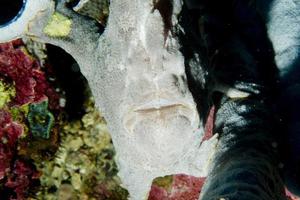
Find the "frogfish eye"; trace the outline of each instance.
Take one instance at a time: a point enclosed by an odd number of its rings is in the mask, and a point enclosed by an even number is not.
[[[19,18],[23,11],[27,0],[1,0],[0,5],[0,27],[6,26],[14,21]]]

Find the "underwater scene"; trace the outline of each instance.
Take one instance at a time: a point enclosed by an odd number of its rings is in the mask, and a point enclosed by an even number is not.
[[[236,200],[300,200],[300,60],[300,0],[231,0],[227,1],[209,0],[1,0],[0,5],[0,200]]]

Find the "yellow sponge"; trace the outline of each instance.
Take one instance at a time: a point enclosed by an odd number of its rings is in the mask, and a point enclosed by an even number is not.
[[[51,37],[64,37],[68,36],[71,30],[72,20],[61,14],[57,12],[55,12],[51,17],[48,23],[44,29],[44,33]]]

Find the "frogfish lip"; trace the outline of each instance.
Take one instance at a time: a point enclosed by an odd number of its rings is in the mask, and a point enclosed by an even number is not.
[[[137,106],[134,110],[134,112],[145,113],[159,111],[176,108],[176,107],[183,106],[183,107],[185,106],[181,103],[172,101],[165,99],[155,99],[157,100],[153,100],[141,105]]]
[[[147,122],[147,120],[156,121],[162,121],[167,122],[171,117],[181,116],[187,118],[190,122],[190,126],[197,126],[199,122],[198,113],[196,109],[191,105],[186,102],[160,98],[154,99],[144,103],[134,106],[126,112],[126,113],[123,117],[123,124],[128,133],[133,133],[136,125],[141,122]]]

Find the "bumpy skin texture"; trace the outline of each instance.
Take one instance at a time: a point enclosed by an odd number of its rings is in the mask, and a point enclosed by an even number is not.
[[[276,145],[276,116],[272,107],[277,96],[277,72],[271,43],[268,39],[267,32],[262,19],[255,7],[250,1],[217,2],[221,6],[215,7],[215,1],[188,1],[188,12],[183,13],[183,24],[190,35],[183,45],[183,50],[189,60],[187,67],[187,73],[193,85],[199,85],[191,89],[195,94],[204,92],[208,94],[204,100],[201,96],[197,99],[204,107],[208,107],[212,104],[218,104],[214,131],[220,134],[220,139],[217,147],[218,151],[214,158],[213,165],[201,193],[200,200],[229,199],[241,199],[245,200],[256,199],[268,200],[279,199],[285,199],[283,187],[279,173]],[[219,81],[251,94],[247,99],[231,99],[222,95],[212,94],[211,88]],[[200,64],[196,57],[201,57],[203,69],[199,69]],[[200,30],[193,29],[200,20]],[[198,42],[192,44],[189,40]]]

